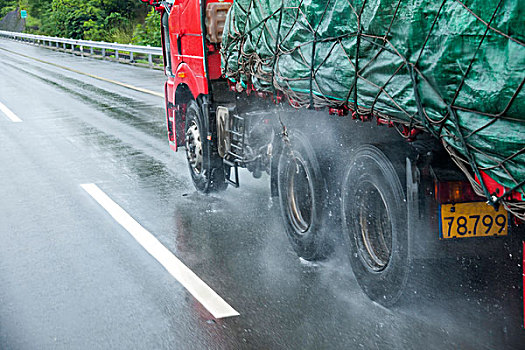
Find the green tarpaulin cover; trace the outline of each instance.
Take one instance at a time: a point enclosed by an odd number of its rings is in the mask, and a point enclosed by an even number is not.
[[[223,37],[223,71],[227,78],[245,86],[252,85],[258,90],[283,93],[296,105],[308,107],[346,107],[362,115],[372,115],[407,126],[424,129],[441,139],[472,178],[484,173],[509,189],[514,189],[525,198],[525,92],[522,88],[525,78],[525,1],[517,0],[426,1],[422,0],[386,1],[382,0],[235,0],[229,13]],[[477,189],[489,198],[493,197],[483,182]]]

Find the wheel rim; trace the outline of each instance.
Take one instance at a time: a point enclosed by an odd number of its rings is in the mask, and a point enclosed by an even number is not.
[[[186,148],[187,158],[191,168],[195,174],[199,174],[202,172],[203,156],[202,142],[200,132],[198,126],[195,121],[192,121],[190,126],[187,131],[186,136]]]
[[[217,124],[217,128],[218,152],[220,157],[223,159],[230,150],[230,143],[228,135],[227,126],[226,128],[227,121],[226,116],[223,115],[218,118]]]
[[[287,205],[287,209],[291,223],[297,233],[304,234],[310,227],[312,223],[313,205],[313,184],[304,164],[302,160],[298,158],[294,158],[289,164],[287,178],[288,178]]]
[[[357,190],[356,203],[348,203],[355,206],[355,223],[354,238],[357,244],[358,249],[358,253],[370,269],[377,272],[384,270],[387,267],[392,255],[392,225],[388,211],[380,191],[372,183],[366,182]]]

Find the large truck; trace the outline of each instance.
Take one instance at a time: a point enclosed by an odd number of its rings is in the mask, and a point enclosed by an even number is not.
[[[166,119],[169,145],[174,151],[184,147],[192,180],[198,192],[209,193],[240,186],[239,168],[245,168],[257,179],[267,172],[272,196],[278,200],[285,231],[295,252],[305,260],[324,259],[339,245],[347,251],[356,279],[369,298],[386,305],[395,302],[403,292],[413,260],[420,256],[427,257],[437,252],[467,251],[476,254],[521,235],[518,225],[525,217],[525,114],[524,82],[525,78],[524,23],[518,14],[523,10],[523,2],[511,0],[496,2],[472,1],[470,7],[460,1],[426,2],[402,1],[182,0],[161,1],[145,0],[160,12],[164,54]]]

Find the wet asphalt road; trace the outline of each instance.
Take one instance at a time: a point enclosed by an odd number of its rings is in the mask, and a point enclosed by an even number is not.
[[[208,197],[194,192],[183,153],[170,152],[165,133],[163,99],[83,76],[2,50],[6,49],[58,64],[162,93],[164,79],[163,72],[74,56],[0,38],[0,100],[24,122],[14,123],[0,112],[0,334],[0,349],[339,349],[525,349],[522,308],[520,267],[517,250],[496,259],[457,259],[419,262],[401,302],[388,309],[370,301],[358,288],[342,248],[330,260],[315,264],[299,261],[286,240],[275,203],[270,200],[268,179],[254,180],[246,173],[241,173],[241,189],[230,188],[223,194]],[[86,183],[95,183],[108,195],[241,314],[235,317],[216,319],[79,186]]]

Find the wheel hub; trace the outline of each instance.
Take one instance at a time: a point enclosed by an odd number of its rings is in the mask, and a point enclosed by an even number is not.
[[[202,142],[200,132],[198,127],[194,120],[187,131],[186,140],[186,150],[188,161],[194,173],[199,174],[202,172],[203,156]]]
[[[310,227],[312,223],[313,203],[313,185],[311,180],[302,161],[299,159],[295,158],[288,167],[288,211],[292,224],[297,232],[301,234],[305,233]]]
[[[355,238],[357,242],[360,254],[362,258],[372,270],[379,272],[386,268],[392,255],[392,224],[384,201],[380,193],[376,187],[370,183],[366,183],[358,192],[357,215],[357,223],[358,229],[355,234]]]

